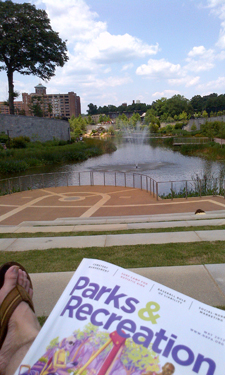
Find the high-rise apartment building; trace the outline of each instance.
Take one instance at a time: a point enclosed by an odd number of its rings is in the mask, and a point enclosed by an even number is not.
[[[80,97],[73,92],[68,92],[68,94],[46,94],[46,87],[39,83],[35,88],[35,93],[27,94],[29,93],[22,93],[22,102],[14,102],[14,106],[19,109],[15,113],[22,113],[28,116],[40,115],[44,117],[63,118],[71,118],[73,114],[76,118],[81,114],[81,110]],[[0,102],[1,113],[9,113],[9,109],[6,105],[1,107],[1,103]]]
[[[14,104],[15,114],[21,113],[21,112],[23,109],[23,102],[21,101],[14,101]],[[4,103],[6,102],[0,102],[0,113],[3,114],[9,114],[9,106]]]

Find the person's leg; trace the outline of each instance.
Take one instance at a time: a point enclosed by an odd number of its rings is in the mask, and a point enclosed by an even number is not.
[[[21,302],[16,308],[11,317],[8,324],[8,330],[3,344],[0,350],[0,375],[13,375],[25,355],[36,337],[40,329],[40,326],[34,313],[26,302]],[[25,288],[25,289],[32,299],[33,291],[30,287],[30,283],[25,272],[21,270],[18,266],[12,266],[7,271],[5,275],[3,287],[0,290],[0,305],[8,293],[18,284]]]

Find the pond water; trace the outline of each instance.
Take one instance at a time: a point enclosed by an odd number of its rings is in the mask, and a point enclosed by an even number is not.
[[[73,164],[68,164],[52,168],[51,169],[52,172],[67,172],[71,173],[81,171],[89,171],[91,170],[102,171],[106,170],[111,171],[134,172],[142,173],[148,175],[157,181],[165,181],[190,180],[194,178],[198,175],[201,179],[205,176],[209,177],[223,177],[225,173],[225,162],[211,161],[200,158],[181,155],[179,151],[175,151],[161,146],[154,147],[148,143],[139,144],[139,143],[132,142],[116,141],[117,151],[110,154],[105,154],[99,157],[91,158],[84,162]]]
[[[159,183],[159,194],[168,194],[172,189],[178,192],[185,187],[192,190],[196,188],[196,177],[202,179],[206,176],[208,180],[218,178],[224,178],[225,172],[225,162],[211,161],[200,158],[181,155],[179,151],[175,151],[166,147],[151,145],[147,139],[144,143],[134,139],[128,141],[124,139],[115,141],[117,148],[115,152],[97,157],[91,158],[84,162],[73,164],[68,164],[38,168],[24,172],[23,175],[54,173],[49,175],[37,177],[32,177],[32,185],[30,182],[30,178],[22,178],[22,183],[24,188],[31,186],[39,187],[50,186],[78,185],[99,184],[129,186],[142,187],[142,182],[138,174],[146,175]],[[126,181],[123,173],[118,174],[119,178],[115,177],[115,171],[126,172],[130,175],[130,182]],[[186,182],[175,182],[171,184],[171,181],[180,181],[182,180],[190,180],[188,188]],[[102,173],[97,172],[109,171],[107,181]],[[95,177],[93,182],[90,172],[95,172]],[[133,182],[133,173],[135,173],[136,183]],[[89,172],[80,176],[78,172]],[[148,190],[146,181],[144,188]],[[62,174],[56,172],[67,172]]]

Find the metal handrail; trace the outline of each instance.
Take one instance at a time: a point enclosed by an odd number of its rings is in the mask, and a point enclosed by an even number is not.
[[[10,194],[14,192],[44,188],[62,186],[75,186],[88,185],[92,186],[96,185],[111,186],[122,186],[126,187],[139,188],[148,192],[158,200],[160,196],[160,189],[162,184],[166,184],[173,200],[175,193],[174,185],[182,184],[183,188],[184,196],[187,200],[188,194],[188,184],[194,184],[194,192],[201,197],[204,190],[204,185],[211,183],[211,190],[214,196],[218,190],[224,192],[224,200],[225,198],[225,179],[207,179],[187,180],[157,181],[148,175],[136,172],[111,171],[105,170],[100,171],[94,170],[91,171],[79,171],[71,173],[72,172],[54,172],[38,174],[33,174],[15,177],[11,177],[0,180],[0,194]],[[56,176],[60,176],[59,180]]]

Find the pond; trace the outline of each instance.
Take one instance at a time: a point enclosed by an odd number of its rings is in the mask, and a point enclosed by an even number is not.
[[[184,156],[178,151],[174,151],[169,148],[158,146],[153,146],[149,144],[149,142],[140,143],[120,141],[116,141],[117,150],[111,154],[105,154],[101,156],[89,159],[84,162],[75,164],[68,164],[52,168],[51,171],[66,172],[72,173],[79,171],[88,171],[92,170],[101,171],[105,170],[112,171],[135,172],[146,174],[148,175],[157,181],[185,180],[189,180],[196,177],[198,175],[201,179],[205,176],[212,177],[223,177],[225,173],[225,162],[213,161],[207,160],[197,157]]]
[[[121,178],[124,182],[123,172],[130,174],[136,173],[150,176],[154,180],[159,182],[160,189],[159,194],[169,194],[171,187],[171,183],[167,183],[163,184],[162,182],[187,180],[196,181],[197,177],[203,179],[206,175],[208,179],[213,178],[223,178],[225,173],[225,162],[213,161],[207,160],[197,157],[184,156],[179,152],[163,146],[154,146],[150,144],[149,140],[141,141],[133,139],[128,141],[124,139],[120,139],[115,141],[117,148],[115,152],[97,157],[91,158],[81,163],[42,167],[31,170],[25,172],[24,175],[30,174],[57,173],[54,177],[54,182],[52,175],[45,177],[45,183],[41,182],[37,182],[35,187],[46,186],[60,186],[68,184],[77,185],[77,181],[80,177],[77,172],[82,172],[87,171],[87,177],[80,183],[84,185],[90,183],[90,172],[95,171],[100,172],[107,171],[111,172],[111,179],[105,184],[114,184],[115,177],[113,172],[117,171],[121,172]],[[177,191],[184,188],[184,183],[173,183],[173,188]],[[99,184],[103,184],[102,180],[101,173],[96,175],[94,184],[98,184],[99,177]],[[123,186],[123,182],[118,180],[117,183]],[[56,172],[66,172],[65,176]],[[195,184],[191,182],[191,189],[193,189]],[[135,184],[135,187],[141,187],[138,185]]]

